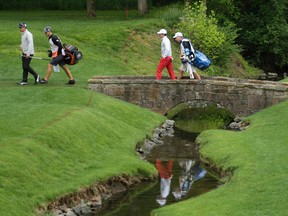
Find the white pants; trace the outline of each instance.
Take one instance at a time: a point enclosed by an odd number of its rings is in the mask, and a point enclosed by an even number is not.
[[[180,70],[184,72],[188,72],[190,77],[190,79],[194,79],[193,71],[194,72],[196,72],[196,70],[192,65],[187,62],[188,63],[183,64],[180,66]]]

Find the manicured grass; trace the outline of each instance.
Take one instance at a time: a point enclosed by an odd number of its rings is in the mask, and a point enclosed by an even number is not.
[[[288,214],[287,206],[286,202],[288,198],[287,190],[288,186],[287,180],[288,174],[288,162],[287,153],[288,149],[287,123],[288,113],[287,109],[288,101],[282,103],[266,109],[246,118],[252,123],[246,131],[240,132],[236,132],[217,130],[204,131],[197,139],[201,144],[201,152],[204,158],[209,159],[224,171],[232,173],[232,177],[223,185],[217,189],[193,199],[174,205],[168,206],[154,211],[154,215],[160,216],[197,215],[243,215],[276,216]]]
[[[114,175],[125,174],[150,176],[156,171],[153,166],[138,159],[134,151],[135,145],[140,141],[166,118],[138,107],[87,90],[87,80],[95,75],[133,75],[140,74],[154,75],[160,54],[160,41],[155,32],[164,26],[157,19],[132,17],[127,20],[119,13],[108,12],[99,13],[97,19],[90,19],[85,16],[85,12],[30,12],[0,12],[1,27],[0,32],[0,115],[1,119],[0,156],[0,215],[10,216],[32,216],[37,207],[63,195]],[[287,156],[286,120],[288,114],[286,110],[287,102],[265,110],[247,118],[251,123],[250,128],[243,132],[234,132],[215,130],[203,132],[198,139],[202,146],[201,153],[223,170],[232,172],[233,176],[227,183],[216,190],[196,198],[154,211],[153,215],[202,215],[287,215]],[[46,57],[46,51],[49,47],[47,40],[42,31],[44,26],[51,25],[64,42],[78,46],[83,53],[83,60],[78,64],[70,67],[77,84],[71,87],[64,86],[67,78],[63,71],[52,74],[48,85],[33,85],[33,79],[29,76],[30,86],[17,86],[16,82],[20,81],[22,74],[19,46],[20,38],[18,23],[23,21],[28,23],[28,28],[34,35],[36,56]],[[45,73],[47,61],[33,60],[31,65],[42,77]],[[179,64],[175,61],[175,69]]]
[[[0,104],[1,131],[0,144],[0,215],[10,216],[24,216],[33,215],[38,207],[56,198],[75,191],[84,186],[88,186],[97,181],[106,179],[112,176],[122,174],[151,176],[156,173],[156,169],[150,164],[139,159],[134,152],[136,144],[152,133],[153,129],[166,119],[165,117],[130,104],[87,90],[87,80],[95,75],[134,74],[141,73],[141,71],[135,72],[132,67],[126,67],[123,58],[134,53],[131,49],[121,49],[130,41],[129,36],[137,28],[142,28],[151,31],[155,21],[151,19],[146,20],[135,18],[131,20],[125,20],[117,14],[115,19],[109,12],[106,19],[104,12],[102,18],[94,19],[85,18],[85,12],[54,12],[33,12],[29,12],[1,12],[0,19],[3,26],[0,30],[0,95],[1,99]],[[15,83],[21,80],[22,74],[19,46],[20,42],[20,33],[18,27],[18,23],[23,21],[28,23],[28,28],[34,35],[36,56],[46,57],[46,51],[49,47],[47,39],[42,32],[44,26],[51,25],[64,42],[78,46],[83,53],[83,60],[74,66],[69,66],[76,81],[76,86],[64,86],[68,79],[63,70],[59,73],[53,73],[47,85],[33,85],[33,77],[29,75],[29,86],[19,86]],[[48,61],[32,60],[31,66],[44,77]],[[142,70],[149,71],[153,75],[155,71],[147,67]],[[149,67],[156,67],[158,59],[157,52],[157,61]],[[151,62],[155,60],[151,57]]]

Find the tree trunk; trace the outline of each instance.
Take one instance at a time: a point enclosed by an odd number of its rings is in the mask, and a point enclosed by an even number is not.
[[[95,3],[94,0],[87,0],[87,16],[90,17],[96,17],[95,7]]]
[[[149,10],[148,9],[148,1],[146,0],[138,0],[138,13],[142,15],[146,14],[146,12],[147,14]]]

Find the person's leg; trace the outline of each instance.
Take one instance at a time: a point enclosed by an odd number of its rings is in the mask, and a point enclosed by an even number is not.
[[[183,76],[183,72],[180,68],[178,74],[177,79],[180,80],[181,80]]]
[[[190,63],[186,63],[188,74],[189,72],[190,79],[194,79],[193,69],[191,64]]]
[[[69,77],[69,82],[68,80],[67,84],[75,84],[75,80],[74,80],[72,75],[69,69],[66,65],[61,65],[62,68],[65,72],[68,77]]]
[[[162,70],[166,67],[165,60],[164,58],[161,58],[158,65],[156,72],[156,78],[157,80],[161,80],[162,76]]]
[[[196,79],[201,80],[201,76],[196,72],[193,72],[193,74],[195,78]]]
[[[35,72],[33,68],[30,67],[30,65],[32,58],[29,58],[28,60],[27,71],[30,73],[34,76],[35,84],[37,84],[39,82],[40,76]]]
[[[29,59],[25,58],[27,57],[22,56],[22,67],[23,71],[22,80],[23,82],[27,82],[28,80],[28,72],[27,68],[29,68]]]
[[[178,80],[182,79],[184,71],[188,70],[187,69],[185,65],[183,64],[182,63],[179,69],[178,77],[177,78]]]
[[[49,63],[47,67],[46,74],[44,78],[40,80],[40,83],[43,84],[47,84],[47,80],[48,81],[50,76],[52,72],[53,66],[57,66],[59,63],[60,61],[61,63],[63,56],[61,55],[56,56],[58,57],[52,58],[52,59]]]
[[[170,57],[166,57],[165,60],[167,62],[167,66],[166,67],[168,71],[170,78],[170,79],[175,80],[176,78],[175,79],[175,74],[173,68],[172,59]]]
[[[66,65],[62,65],[64,66],[61,66],[63,70],[64,70],[66,74],[69,78],[71,80],[73,80],[73,77],[69,69]]]
[[[47,84],[47,80],[48,81],[50,76],[52,72],[53,65],[49,63],[47,67],[47,69],[45,77],[42,79],[40,81],[41,84]]]

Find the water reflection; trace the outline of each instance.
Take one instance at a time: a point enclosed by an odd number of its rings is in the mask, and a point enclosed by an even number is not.
[[[157,159],[155,165],[158,171],[158,172],[160,179],[160,194],[161,195],[157,196],[156,202],[161,206],[165,205],[167,200],[168,194],[169,196],[170,191],[172,176],[173,160],[166,161],[162,161],[158,159]]]
[[[196,161],[191,159],[187,159],[183,160],[179,160],[179,165],[181,168],[181,172],[179,176],[179,187],[175,188],[173,192],[173,194],[176,200],[180,200],[181,198],[185,197],[191,188],[193,183],[198,180],[202,179],[206,174],[206,170],[205,169],[201,167],[199,163],[196,164]]]
[[[163,139],[164,143],[163,145],[159,145],[152,150],[150,155],[145,158],[157,168],[159,176],[159,181],[150,183],[144,183],[133,188],[119,196],[116,201],[115,198],[107,209],[96,214],[96,215],[115,216],[149,216],[151,211],[164,205],[172,204],[207,192],[217,187],[218,181],[206,170],[201,167],[198,150],[195,141],[196,138],[199,133],[190,133],[179,130],[175,127],[174,137],[166,137]]]

